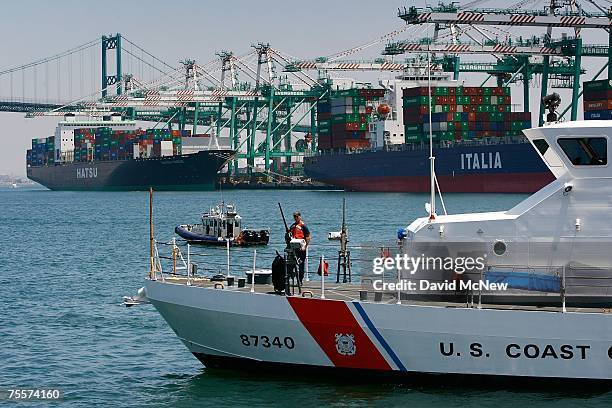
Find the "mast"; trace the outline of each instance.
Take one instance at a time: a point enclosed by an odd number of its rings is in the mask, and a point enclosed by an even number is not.
[[[428,52],[428,65],[427,69],[428,75],[428,98],[429,110],[428,108],[429,116],[429,128],[430,166],[430,209],[429,220],[435,219],[435,165],[434,167],[435,158],[433,154],[433,143],[432,120],[432,103],[431,80],[431,54],[432,53]]]
[[[149,190],[149,218],[150,240],[150,267],[149,278],[153,280],[155,264],[154,253],[153,223],[152,219],[153,213],[153,191],[152,186]]]

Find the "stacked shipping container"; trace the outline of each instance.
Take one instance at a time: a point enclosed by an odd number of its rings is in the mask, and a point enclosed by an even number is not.
[[[329,99],[319,101],[317,105],[318,145],[319,150],[357,148],[365,148],[370,146],[370,141],[367,137],[370,118],[373,109],[367,102],[384,96],[384,89],[350,89],[345,90],[333,91]]]
[[[432,109],[431,120],[431,128],[434,141],[447,140],[458,140],[491,137],[511,136],[521,134],[521,129],[531,128],[531,113],[511,112],[511,104],[510,89],[506,87],[461,87],[431,87],[431,100],[428,87],[419,87],[403,89],[403,103],[404,133],[406,143],[413,143],[428,140],[430,130],[429,110]]]
[[[607,80],[602,80],[586,82],[583,83],[584,91],[583,96],[584,118],[586,120],[612,120],[612,81],[605,79]]]
[[[26,154],[26,158],[27,164],[37,166],[50,164],[50,165],[54,163],[54,152],[55,136],[46,138],[32,139],[32,149],[27,150]]]
[[[74,149],[69,157],[66,152],[57,152],[57,157],[62,157],[68,161],[82,162],[93,161],[122,160],[134,158],[152,158],[162,156],[162,145],[167,147],[163,154],[165,156],[182,154],[182,137],[190,137],[192,133],[188,130],[151,129],[147,130],[113,130],[109,127],[99,127],[95,128],[82,128],[74,130]],[[27,151],[26,157],[28,165],[38,166],[43,165],[50,165],[54,163],[54,137],[45,138],[32,140],[32,149]]]

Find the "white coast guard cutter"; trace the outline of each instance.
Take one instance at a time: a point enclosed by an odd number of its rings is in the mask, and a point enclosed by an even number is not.
[[[154,267],[145,285],[147,297],[190,351],[208,367],[282,368],[287,367],[358,370],[369,373],[407,375],[472,375],[503,379],[612,381],[612,314],[605,308],[564,308],[560,296],[558,305],[541,308],[509,305],[423,302],[398,298],[397,293],[387,292],[374,299],[354,284],[327,284],[324,293],[318,281],[303,288],[310,296],[282,296],[270,294],[271,286],[256,285],[240,288],[189,276],[180,277],[163,274]],[[612,121],[568,123],[528,130],[526,134],[558,179],[509,211],[502,212],[429,217],[417,220],[408,227],[407,241],[440,241],[451,237],[490,243],[492,250],[504,256],[502,241],[508,253],[513,253],[513,243],[523,236],[543,244],[544,252],[530,254],[531,258],[500,262],[506,266],[518,260],[554,267],[576,261],[599,272],[610,264],[612,233],[612,170],[608,163]],[[607,274],[600,274],[589,282],[603,298],[611,296]],[[572,243],[577,244],[561,253],[561,242]],[[589,249],[588,243],[605,242],[604,246]]]

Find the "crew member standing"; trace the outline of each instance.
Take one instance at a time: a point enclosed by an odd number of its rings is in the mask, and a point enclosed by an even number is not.
[[[311,237],[310,232],[308,228],[302,219],[300,212],[294,212],[293,215],[294,219],[294,223],[291,225],[290,230],[292,238],[297,239],[302,239],[305,241],[305,245],[303,249],[295,250],[296,257],[300,260],[299,265],[299,278],[302,283],[305,271],[306,249],[309,244]]]

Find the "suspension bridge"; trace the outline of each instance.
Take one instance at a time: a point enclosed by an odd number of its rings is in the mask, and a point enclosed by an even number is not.
[[[612,63],[611,9],[605,9],[590,0],[578,5],[577,0],[550,0],[542,10],[528,10],[524,7],[535,1],[522,1],[507,9],[477,9],[473,7],[486,0],[477,0],[462,6],[455,3],[422,9],[413,7],[398,10],[398,16],[407,24],[367,42],[327,56],[309,60],[297,58],[264,43],[252,44],[248,52],[239,55],[227,50],[219,50],[212,60],[202,63],[189,58],[171,64],[120,34],[105,35],[51,56],[12,68],[0,71],[0,111],[25,113],[29,117],[73,114],[91,116],[121,113],[125,118],[154,122],[156,126],[179,127],[192,126],[193,133],[226,133],[238,154],[231,166],[237,169],[239,159],[246,159],[250,169],[257,157],[264,158],[265,170],[279,169],[281,157],[288,164],[292,158],[317,150],[316,105],[319,100],[327,97],[333,88],[335,72],[356,71],[401,72],[412,69],[423,69],[427,61],[423,54],[432,54],[430,69],[452,72],[455,79],[460,79],[462,73],[479,73],[488,75],[486,80],[496,77],[498,85],[523,84],[525,111],[529,111],[529,89],[536,76],[541,77],[541,93],[545,95],[550,85],[572,89],[572,101],[561,115],[571,110],[571,120],[577,119],[581,75],[588,74],[582,65],[585,58],[604,61],[603,66],[590,78],[597,79]],[[581,34],[583,30],[597,30],[604,33],[608,43],[584,44]],[[514,38],[509,28],[545,29],[540,37]],[[350,56],[378,46],[382,56],[369,60],[348,60]],[[476,54],[493,58],[491,62],[460,60],[459,56]],[[571,28],[573,35],[554,39],[552,31]],[[541,104],[539,119],[542,124],[545,110]],[[428,27],[432,28],[433,36],[423,36]],[[608,78],[612,80],[612,70],[607,69]],[[403,53],[413,57],[400,58]]]

